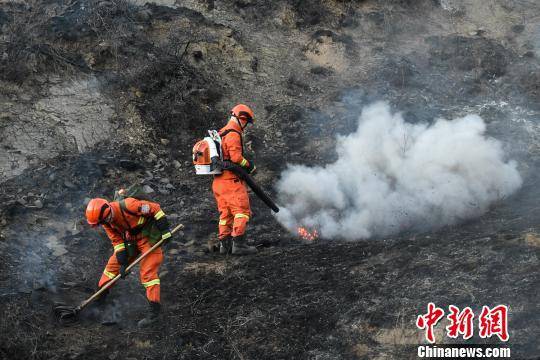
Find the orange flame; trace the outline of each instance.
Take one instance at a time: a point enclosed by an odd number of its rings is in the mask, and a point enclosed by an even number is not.
[[[303,239],[308,241],[312,241],[316,240],[319,236],[318,232],[315,228],[313,231],[309,231],[307,228],[303,227],[299,227],[297,230],[298,235]]]

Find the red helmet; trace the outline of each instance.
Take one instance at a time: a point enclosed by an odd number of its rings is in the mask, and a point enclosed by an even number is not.
[[[88,224],[95,226],[101,223],[110,215],[111,211],[110,205],[108,201],[104,199],[100,198],[93,198],[88,204],[86,210],[86,216]]]
[[[250,107],[246,105],[242,104],[237,104],[239,105],[234,106],[231,111],[231,115],[237,118],[246,120],[249,123],[253,123],[255,119],[254,114]]]

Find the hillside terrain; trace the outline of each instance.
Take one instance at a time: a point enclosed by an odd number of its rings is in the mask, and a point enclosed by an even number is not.
[[[415,327],[416,316],[424,313],[428,302],[480,309],[484,305],[508,304],[512,358],[535,359],[540,357],[538,301],[540,285],[540,181],[540,3],[530,0],[305,0],[176,0],[150,1],[130,0],[0,0],[0,358],[20,359],[413,359],[425,335]],[[484,216],[432,231],[407,231],[394,236],[353,241],[320,238],[310,242],[286,231],[263,203],[252,195],[253,218],[248,229],[249,241],[258,248],[258,254],[239,258],[206,253],[206,242],[216,235],[218,215],[211,189],[211,177],[195,176],[191,160],[192,145],[210,129],[222,127],[233,104],[245,102],[254,108],[257,123],[246,132],[246,153],[258,165],[257,182],[277,199],[276,184],[287,164],[323,165],[336,160],[336,137],[354,132],[362,107],[383,100],[412,124],[479,114],[487,124],[487,135],[500,140],[508,157],[516,160],[524,184],[517,193],[494,204]],[[91,197],[111,197],[116,189],[140,182],[162,206],[172,224],[182,223],[186,227],[167,247],[161,273],[164,316],[162,324],[141,331],[136,324],[146,310],[146,300],[136,275],[117,285],[105,308],[89,307],[79,323],[64,327],[55,321],[50,309],[57,300],[75,305],[92,294],[111,250],[104,232],[89,228],[84,219],[85,204]],[[474,344],[499,343],[475,335]],[[437,329],[438,338],[446,342],[443,323]]]

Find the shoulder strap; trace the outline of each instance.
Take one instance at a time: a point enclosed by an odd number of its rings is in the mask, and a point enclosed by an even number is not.
[[[125,211],[126,212],[131,215],[136,216],[138,215],[134,213],[127,209],[127,207],[125,203],[125,199],[124,199],[120,201],[119,200],[120,210],[121,214],[124,221],[128,228],[128,231],[132,229],[131,228],[127,219],[125,215]]]
[[[119,202],[122,211],[127,213],[133,216],[138,216],[140,215],[136,213],[131,211],[127,208],[127,206],[125,202],[125,199],[124,199]]]
[[[232,132],[234,132],[238,134],[242,137],[242,134],[238,131],[234,129],[229,129],[225,130],[222,134],[221,132],[220,136],[223,137],[229,133]]]
[[[243,137],[242,133],[234,129],[228,129],[221,133],[220,134],[220,135],[222,138],[226,136],[228,134],[232,132],[237,133],[240,137],[241,142],[242,154],[243,155],[244,150]]]

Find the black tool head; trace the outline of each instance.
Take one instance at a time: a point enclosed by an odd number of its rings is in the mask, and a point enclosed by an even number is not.
[[[60,324],[65,325],[73,323],[77,320],[78,309],[74,307],[62,304],[56,304],[53,308],[53,312],[57,320]]]

